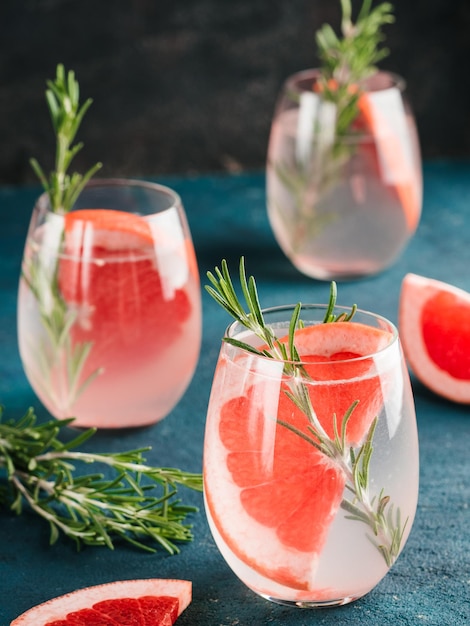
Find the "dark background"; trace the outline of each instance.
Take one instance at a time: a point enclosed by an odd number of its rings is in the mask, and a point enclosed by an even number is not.
[[[155,176],[162,174],[263,169],[272,113],[282,81],[292,72],[316,65],[314,33],[325,21],[338,28],[340,16],[340,0],[0,0],[0,184],[16,184],[35,181],[27,159],[34,155],[48,170],[52,165],[54,144],[44,96],[45,80],[54,77],[56,64],[63,61],[67,69],[74,69],[81,86],[82,99],[92,96],[94,101],[78,136],[86,144],[75,165],[80,170],[100,159],[105,164],[102,175]],[[470,157],[470,0],[395,0],[396,24],[387,27],[387,44],[393,53],[380,65],[405,77],[418,124],[424,158]]]

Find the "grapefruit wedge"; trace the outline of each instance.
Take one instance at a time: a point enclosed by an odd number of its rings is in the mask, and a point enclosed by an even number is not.
[[[81,209],[67,213],[64,217],[67,251],[71,254],[83,253],[83,249],[88,247],[89,252],[94,248],[109,250],[120,250],[128,248],[140,248],[144,244],[152,245],[153,241],[152,234],[149,224],[139,215],[117,210],[107,209]]]
[[[403,106],[399,90],[393,87],[379,91],[361,91],[358,96],[357,103],[359,114],[353,124],[353,129],[367,132],[373,139],[373,146],[364,143],[360,146],[363,152],[370,151],[376,172],[387,172],[387,178],[391,188],[396,194],[403,209],[408,228],[411,234],[415,231],[418,225],[421,213],[421,184],[418,176],[414,170],[410,153],[410,142],[408,135],[406,112]],[[339,88],[336,80],[331,78],[328,82],[328,88],[334,92]],[[359,88],[355,85],[349,85],[348,90],[349,94],[359,93]],[[322,92],[322,86],[317,82],[313,89],[318,92]]]
[[[85,588],[50,600],[30,609],[15,619],[9,626],[171,626],[191,602],[192,586],[191,581],[171,579],[143,579],[121,581]]]
[[[305,369],[314,382],[329,381],[328,385],[310,386],[310,392],[313,408],[323,428],[330,438],[334,438],[334,420],[336,419],[338,431],[341,431],[342,420],[354,401],[360,402],[348,421],[346,431],[348,445],[359,446],[370,427],[373,419],[380,411],[383,402],[380,379],[374,373],[374,363],[372,355],[389,345],[392,338],[391,333],[355,322],[337,322],[328,324],[319,324],[306,327],[297,331],[295,337],[295,344],[300,356],[305,363]],[[284,402],[285,394],[280,398]]]
[[[410,367],[415,375],[424,385],[437,394],[455,402],[470,404],[470,293],[444,282],[410,273],[404,277],[401,288],[399,310],[399,328],[405,356]]]
[[[342,501],[346,478],[342,469],[316,447],[279,422],[284,422],[310,436],[307,417],[286,393],[292,390],[282,378],[282,364],[277,378],[271,372],[273,360],[266,359],[270,374],[243,384],[239,377],[250,378],[242,363],[222,356],[218,365],[209,409],[204,457],[204,485],[208,518],[224,553],[230,552],[259,576],[296,591],[314,590],[316,568],[331,525]],[[358,445],[364,438],[375,416],[380,412],[383,402],[381,386],[371,355],[390,344],[391,333],[353,322],[339,322],[306,327],[296,332],[295,343],[313,383],[308,385],[311,404],[319,422],[329,437],[333,437],[335,414],[339,432],[345,413],[355,401],[360,401],[347,424],[346,437],[349,446]],[[237,389],[245,392],[228,399],[218,388]],[[243,580],[243,568],[238,567],[239,575]]]
[[[136,366],[171,345],[192,310],[185,285],[168,285],[157,266],[155,250],[166,242],[156,240],[148,222],[138,215],[110,209],[82,209],[65,214],[65,253],[60,261],[58,275],[59,289],[68,306],[77,311],[77,321],[71,331],[74,342],[93,343],[93,349],[86,362],[85,377],[103,366],[110,375],[125,362],[127,367]]]
[[[403,209],[409,231],[413,233],[417,228],[421,212],[421,197],[419,179],[413,168],[410,158],[406,158],[409,147],[406,130],[400,134],[397,129],[390,128],[390,124],[380,107],[374,103],[374,93],[363,92],[358,100],[361,121],[374,139],[378,162],[382,162],[382,168],[388,172],[388,176],[393,182],[392,187],[396,192]],[[406,120],[405,111],[398,107],[395,111],[395,121],[406,127]],[[392,96],[392,105],[394,100],[393,95],[398,91],[390,89],[388,93]]]

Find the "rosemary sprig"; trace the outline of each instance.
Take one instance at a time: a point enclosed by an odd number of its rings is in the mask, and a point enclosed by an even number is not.
[[[63,65],[59,64],[56,69],[56,77],[54,81],[47,81],[46,98],[56,138],[55,168],[50,174],[48,179],[36,158],[30,160],[31,165],[49,196],[52,212],[64,213],[68,212],[91,177],[103,166],[98,162],[83,175],[76,172],[70,175],[68,171],[72,161],[76,155],[83,147],[83,143],[72,144],[85,114],[92,103],[92,99],[87,99],[84,104],[80,107],[79,94],[79,85],[72,70],[66,73]]]
[[[48,522],[50,530],[50,544],[55,543],[61,534],[74,540],[78,549],[84,545],[106,546],[113,549],[117,540],[123,540],[141,549],[153,552],[162,547],[171,554],[179,552],[178,544],[191,541],[193,537],[190,525],[185,522],[188,515],[197,511],[195,507],[184,505],[177,497],[179,485],[201,492],[202,488],[202,475],[171,468],[157,468],[146,465],[143,454],[148,448],[116,453],[92,453],[75,450],[95,433],[94,429],[86,430],[70,441],[64,443],[57,437],[73,420],[54,420],[39,424],[31,408],[21,419],[2,421],[4,411],[0,410],[0,476],[2,484],[0,491],[0,503],[20,515],[25,506]],[[100,464],[111,477],[106,477],[102,474],[78,474],[75,469],[77,464]]]
[[[300,302],[295,306],[290,322],[287,343],[279,341],[272,328],[265,323],[258,296],[254,276],[247,278],[243,256],[239,265],[240,283],[245,304],[240,302],[231,279],[227,263],[224,259],[220,268],[206,274],[211,284],[206,286],[206,290],[234,319],[262,340],[269,348],[259,349],[230,337],[224,337],[225,342],[258,355],[284,361],[284,373],[290,378],[285,393],[308,418],[308,433],[301,431],[288,422],[278,420],[279,424],[297,434],[332,460],[344,473],[347,479],[347,489],[353,495],[351,500],[344,498],[340,506],[349,514],[347,518],[365,523],[373,533],[368,537],[383,556],[388,566],[392,565],[398,556],[407,521],[402,522],[399,508],[395,510],[388,496],[382,493],[373,499],[370,495],[369,469],[373,451],[373,440],[377,422],[375,418],[362,445],[357,450],[347,445],[346,434],[347,424],[359,401],[353,402],[338,427],[337,416],[333,415],[334,437],[330,438],[324,429],[312,407],[308,387],[303,381],[303,377],[308,377],[302,365],[301,359],[295,345],[295,331],[302,327]],[[330,296],[323,323],[349,322],[358,307],[353,306],[349,313],[334,314],[337,295],[336,283],[332,282],[330,288]]]
[[[75,401],[82,392],[100,373],[100,369],[93,371],[85,380],[81,380],[82,371],[92,347],[92,342],[71,342],[70,331],[77,319],[79,312],[66,304],[61,294],[58,283],[58,257],[48,257],[36,250],[36,242],[30,241],[29,245],[31,254],[25,257],[22,270],[22,277],[37,302],[39,313],[45,335],[36,348],[36,340],[32,341],[31,350],[38,366],[39,376],[34,377],[36,384],[60,413],[69,415]],[[98,162],[83,175],[76,172],[69,174],[68,170],[75,156],[83,147],[82,143],[73,144],[81,123],[92,102],[89,98],[81,106],[79,84],[73,71],[65,72],[64,65],[58,64],[56,71],[56,79],[47,81],[46,98],[56,139],[55,168],[47,178],[36,159],[29,160],[49,197],[50,207],[53,213],[65,214],[72,208],[83,189],[90,179],[102,166]],[[61,369],[65,373],[60,378],[63,388],[57,389],[53,379]],[[63,232],[56,236],[57,255],[63,238]]]
[[[47,264],[43,262],[39,254],[23,262],[22,277],[36,300],[41,323],[45,331],[45,335],[36,346],[37,338],[31,341],[30,349],[39,368],[40,375],[35,377],[35,382],[47,399],[63,414],[70,414],[74,403],[87,386],[103,371],[99,368],[90,373],[85,379],[81,381],[81,374],[87,358],[92,348],[92,342],[72,342],[70,332],[78,317],[78,311],[66,305],[59,290],[56,263],[51,275]],[[57,388],[58,379],[54,380],[55,373],[63,369],[62,384]]]
[[[321,62],[319,82],[321,96],[336,105],[336,130],[337,142],[349,132],[352,123],[356,118],[359,112],[357,104],[360,84],[377,71],[377,63],[389,55],[389,49],[380,46],[384,40],[383,27],[394,22],[393,5],[388,2],[384,2],[371,9],[372,0],[364,0],[355,24],[352,20],[352,11],[351,0],[341,0],[342,13],[341,28],[341,36],[337,36],[330,24],[325,24],[316,34],[318,53]]]
[[[358,101],[365,86],[365,80],[377,72],[377,64],[390,53],[382,44],[385,38],[382,28],[394,22],[393,5],[385,1],[372,8],[372,0],[363,0],[357,19],[353,22],[351,0],[340,0],[342,9],[341,32],[338,36],[330,24],[323,25],[315,35],[320,66],[316,83],[313,87],[320,102],[315,119],[311,120],[313,131],[311,148],[307,157],[272,161],[271,166],[280,184],[289,192],[296,215],[295,219],[281,207],[274,196],[269,199],[288,231],[292,229],[291,238],[294,252],[298,253],[327,227],[340,219],[336,212],[322,210],[322,200],[341,177],[341,173],[356,151],[356,143],[350,139],[358,135],[353,126],[359,115]],[[330,139],[325,142],[319,139],[323,134]],[[300,96],[296,92],[291,98],[298,100]],[[322,111],[328,113],[324,117]]]
[[[351,0],[340,0],[342,9],[341,30],[341,37],[337,36],[331,26],[326,24],[316,32],[316,41],[320,58],[322,62],[322,78],[327,81],[332,78],[340,84],[356,84],[373,73],[377,70],[376,64],[389,54],[389,50],[380,46],[385,39],[382,29],[385,25],[394,23],[393,6],[390,2],[383,2],[372,9],[372,0],[363,0],[362,6],[354,23],[352,19],[352,9]]]

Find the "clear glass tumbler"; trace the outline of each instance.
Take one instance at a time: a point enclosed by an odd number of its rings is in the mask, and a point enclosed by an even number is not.
[[[301,358],[296,364],[255,354],[242,347],[223,342],[212,386],[206,425],[203,468],[206,515],[216,544],[232,571],[254,592],[277,603],[308,608],[344,605],[370,592],[388,572],[402,550],[410,532],[417,507],[419,471],[418,439],[412,391],[396,328],[380,316],[358,310],[352,321],[321,324],[327,307],[312,305],[301,308],[302,329],[296,331],[295,343]],[[285,306],[266,310],[263,317],[279,338],[287,337],[293,308]],[[259,348],[260,342],[238,323],[233,323],[225,336]],[[350,312],[337,306],[335,313]]]
[[[201,336],[201,301],[198,269],[189,229],[180,196],[169,188],[148,182],[127,180],[96,180],[87,185],[72,211],[64,215],[52,212],[47,194],[42,195],[34,208],[24,251],[18,299],[18,333],[20,354],[27,377],[40,400],[55,418],[75,417],[75,426],[110,428],[133,427],[154,423],[168,414],[181,398],[193,376],[199,355]]]
[[[319,71],[312,69],[295,74],[286,81],[279,97],[272,122],[267,159],[267,195],[268,215],[275,236],[282,250],[298,270],[310,277],[326,280],[354,279],[377,273],[391,265],[398,257],[417,228],[420,219],[422,200],[422,171],[419,144],[414,118],[405,94],[405,83],[400,77],[386,72],[378,72],[361,86],[361,94],[358,98],[358,116],[348,130],[340,133],[337,121],[338,107],[320,96],[318,85]]]

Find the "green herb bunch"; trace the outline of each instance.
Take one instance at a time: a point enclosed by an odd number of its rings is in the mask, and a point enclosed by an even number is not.
[[[183,472],[173,468],[155,468],[147,465],[143,455],[147,448],[117,453],[92,453],[75,450],[94,434],[94,429],[85,430],[68,442],[62,442],[58,435],[65,432],[73,420],[54,420],[39,424],[31,408],[20,420],[4,420],[0,410],[0,505],[21,514],[25,508],[43,518],[49,524],[51,545],[62,535],[73,540],[79,548],[85,545],[106,546],[113,549],[118,541],[124,541],[142,549],[153,552],[160,547],[172,554],[179,552],[178,544],[193,540],[191,525],[186,523],[187,517],[198,509],[183,504],[178,497],[178,486],[199,491],[203,490],[201,474]],[[105,473],[79,473],[76,466],[99,465]]]
[[[295,433],[332,460],[344,473],[347,479],[346,488],[351,495],[351,500],[344,496],[341,506],[348,514],[348,518],[365,524],[371,532],[369,538],[382,555],[388,566],[392,565],[399,554],[407,522],[402,520],[399,508],[395,508],[388,495],[382,492],[377,498],[370,495],[370,464],[373,452],[373,441],[378,419],[374,419],[362,445],[356,449],[347,445],[346,434],[347,424],[358,403],[354,400],[339,425],[334,415],[334,438],[329,438],[312,407],[308,386],[303,381],[308,378],[295,345],[295,331],[303,326],[301,318],[301,303],[296,304],[290,322],[287,342],[280,341],[271,327],[265,323],[258,296],[256,283],[253,276],[246,277],[244,259],[241,257],[239,269],[240,284],[244,301],[240,301],[235,290],[226,261],[222,261],[221,267],[207,274],[210,283],[205,289],[229,315],[259,338],[268,346],[260,350],[248,344],[231,337],[224,337],[224,341],[249,352],[284,362],[284,370],[290,381],[290,387],[285,393],[308,419],[308,432],[301,431],[289,423],[279,420],[279,424]],[[336,284],[331,282],[329,303],[322,323],[349,322],[355,314],[356,306],[351,307],[350,313],[334,314],[337,294]]]

